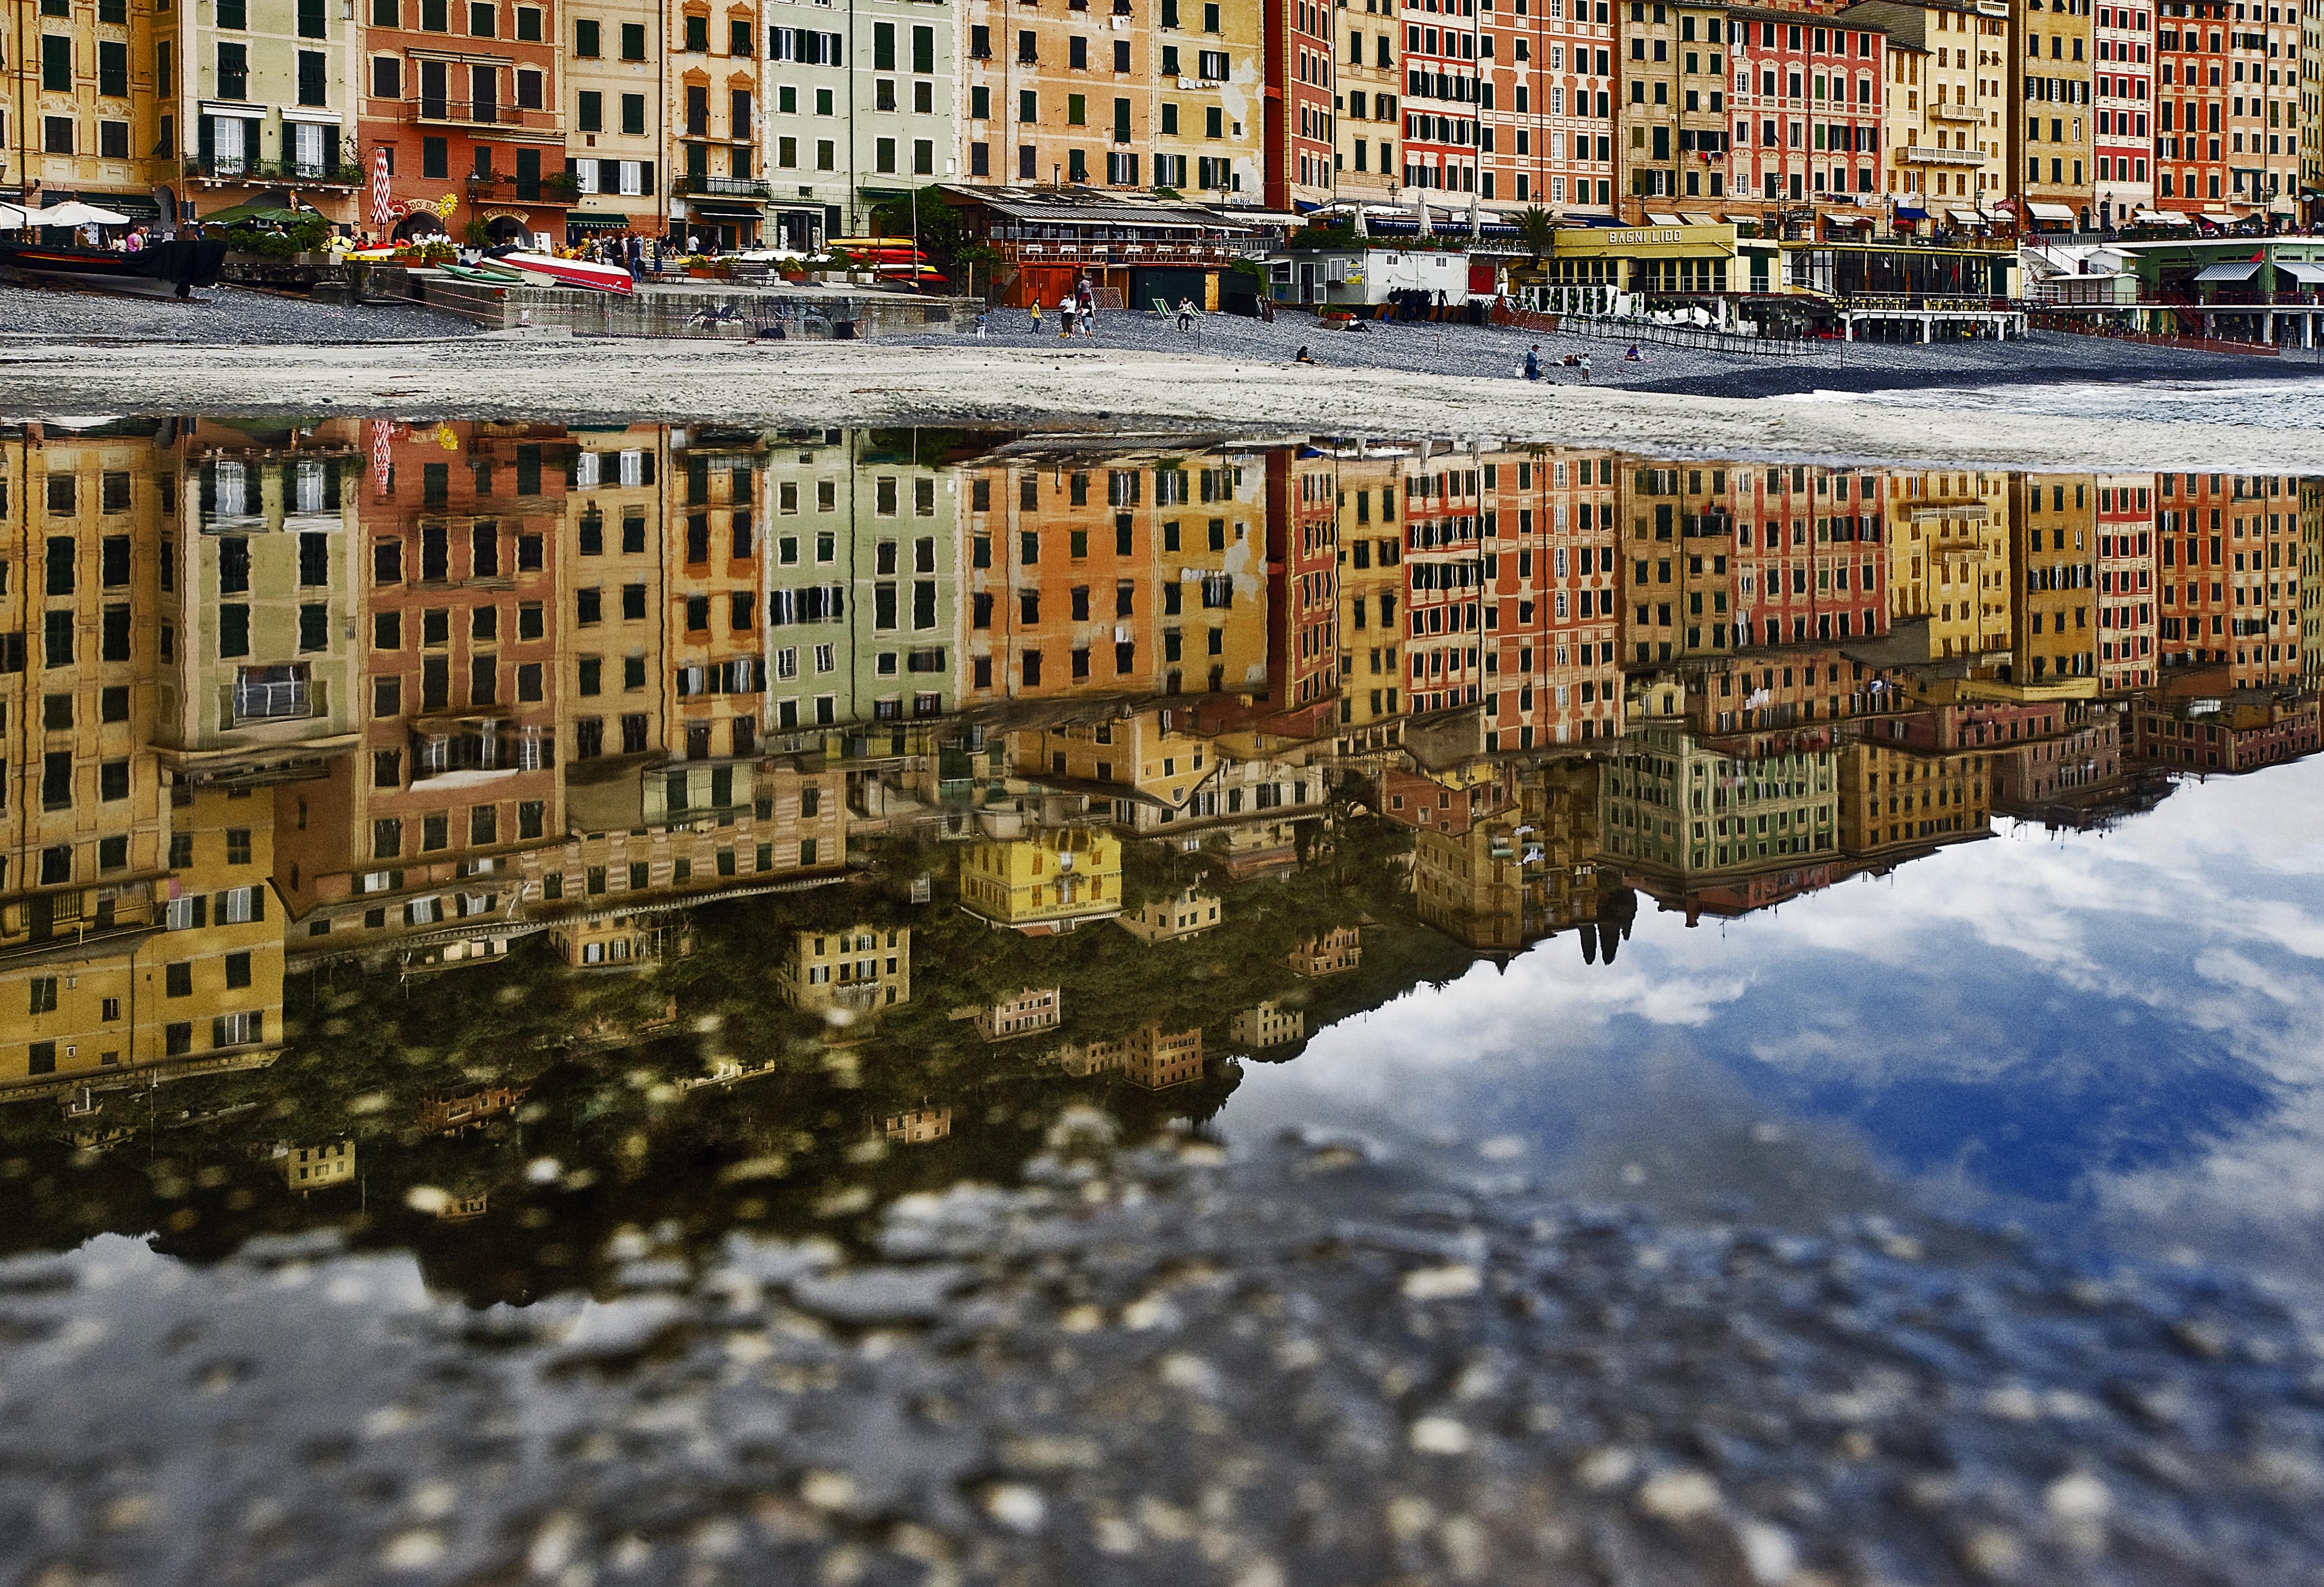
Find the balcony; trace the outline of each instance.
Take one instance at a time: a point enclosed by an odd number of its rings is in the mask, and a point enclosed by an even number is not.
[[[1904,163],[1977,167],[1986,163],[1987,156],[1978,151],[1947,149],[1914,145],[1907,145],[1899,151],[1899,157]]]
[[[1987,119],[1987,113],[1978,108],[1951,103],[1945,103],[1930,106],[1929,114],[1939,121],[1981,124]]]
[[[318,163],[293,160],[263,160],[214,156],[208,159],[189,159],[183,162],[183,175],[199,183],[253,184],[352,190],[363,187],[365,178],[359,167],[331,162]]]
[[[425,97],[414,100],[394,102],[400,106],[399,119],[412,125],[453,126],[471,130],[549,138],[562,135],[562,114],[553,110],[521,108],[493,100],[460,100]]]
[[[770,186],[762,180],[740,177],[690,173],[678,178],[673,191],[679,196],[732,198],[748,200],[766,200],[771,197]]]

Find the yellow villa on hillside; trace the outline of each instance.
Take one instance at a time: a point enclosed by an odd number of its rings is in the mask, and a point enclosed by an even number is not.
[[[1033,935],[1048,935],[1074,929],[1081,924],[1113,918],[1121,912],[1121,846],[1117,835],[1097,829],[1068,828],[1008,841],[987,841],[970,844],[962,852],[961,906],[987,922]]]

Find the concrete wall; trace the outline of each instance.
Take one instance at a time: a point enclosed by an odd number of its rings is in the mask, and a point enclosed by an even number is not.
[[[818,339],[835,337],[839,325],[853,325],[856,337],[968,330],[980,306],[969,299],[869,291],[862,293],[767,291],[746,289],[667,291],[646,289],[628,296],[559,288],[493,287],[420,270],[410,274],[411,298],[462,315],[490,328],[566,328],[581,335],[710,338],[743,337],[747,327],[782,324],[788,336]],[[717,328],[695,323],[698,316],[730,309],[741,318],[739,325]]]

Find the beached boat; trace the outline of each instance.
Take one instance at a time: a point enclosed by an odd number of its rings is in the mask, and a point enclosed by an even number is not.
[[[446,264],[438,267],[444,274],[458,280],[482,284],[504,287],[531,284],[538,279],[521,271],[502,268],[488,263],[481,265]]]
[[[216,286],[227,246],[224,242],[176,239],[149,242],[140,251],[125,253],[76,245],[50,245],[0,236],[0,266],[35,277],[106,290],[149,295],[190,296],[192,288]]]
[[[635,285],[627,269],[576,259],[563,259],[545,254],[514,251],[489,256],[488,263],[520,271],[530,276],[545,278],[552,283],[623,294],[632,293]]]

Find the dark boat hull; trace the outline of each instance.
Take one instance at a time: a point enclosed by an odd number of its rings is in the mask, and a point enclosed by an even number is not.
[[[227,245],[222,242],[179,239],[152,242],[135,254],[72,245],[60,246],[0,239],[0,266],[28,274],[96,287],[145,292],[173,289],[178,296],[187,296],[192,288],[217,285]]]

